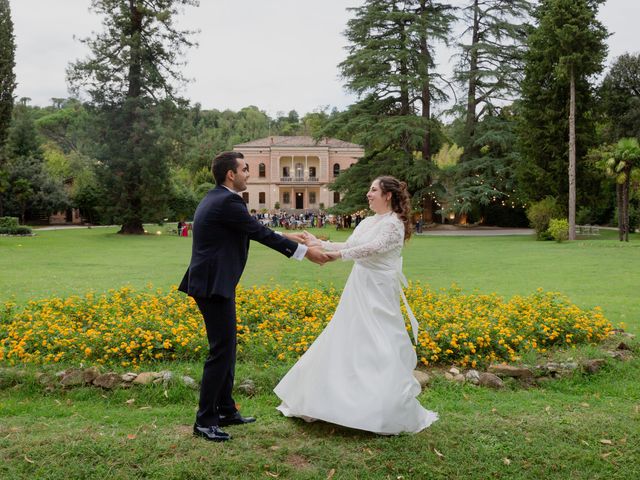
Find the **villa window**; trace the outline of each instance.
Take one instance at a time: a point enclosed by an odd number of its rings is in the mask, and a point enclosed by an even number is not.
[[[264,163],[260,163],[259,166],[259,177],[264,178],[262,177],[266,177],[266,170],[265,165]]]

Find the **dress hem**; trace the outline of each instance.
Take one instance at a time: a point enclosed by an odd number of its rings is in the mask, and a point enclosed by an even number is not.
[[[299,418],[308,423],[311,423],[317,421],[321,421],[349,428],[370,432],[375,434],[387,436],[394,435],[398,435],[402,433],[418,433],[427,428],[437,421],[439,417],[437,413],[425,409],[427,416],[417,429],[413,430],[385,431],[375,431],[357,424],[338,423],[338,421],[327,418],[317,418],[298,413],[294,413],[283,401],[280,406],[276,407],[276,410],[280,411],[284,416],[291,418]]]

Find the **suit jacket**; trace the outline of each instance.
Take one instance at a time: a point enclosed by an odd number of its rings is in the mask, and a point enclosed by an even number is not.
[[[192,255],[189,267],[178,289],[194,297],[210,297],[216,295],[228,298],[234,297],[235,289],[246,264],[250,240],[255,240],[289,257],[293,256],[298,244],[264,226],[249,214],[244,199],[220,185],[208,192],[197,208],[194,217],[192,234],[193,238]]]

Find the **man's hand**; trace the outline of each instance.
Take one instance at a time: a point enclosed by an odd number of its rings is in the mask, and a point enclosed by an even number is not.
[[[322,266],[326,262],[331,260],[330,256],[319,247],[309,247],[306,253],[305,257],[309,260]]]

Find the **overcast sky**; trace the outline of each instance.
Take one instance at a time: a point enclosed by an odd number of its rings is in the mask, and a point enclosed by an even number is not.
[[[337,66],[345,57],[346,40],[343,35],[350,13],[345,8],[360,5],[363,0],[200,0],[200,7],[186,9],[179,22],[184,28],[201,30],[196,36],[199,46],[188,53],[184,75],[194,80],[183,90],[183,95],[194,103],[199,101],[206,110],[212,108],[237,110],[254,104],[271,115],[295,109],[302,115],[324,106],[344,108],[356,99],[343,89]],[[65,70],[70,62],[87,55],[89,51],[76,39],[89,36],[92,31],[101,31],[100,18],[88,10],[91,0],[10,0],[17,48],[15,69],[18,83],[15,93],[16,97],[30,97],[32,105],[49,106],[53,97],[63,98],[69,96],[65,79]],[[616,56],[626,52],[635,53],[640,51],[637,22],[640,17],[640,0],[608,0],[598,15],[610,32],[608,66]],[[444,66],[448,64],[450,52],[442,51],[437,61]],[[452,4],[461,5],[463,0],[452,0]]]

